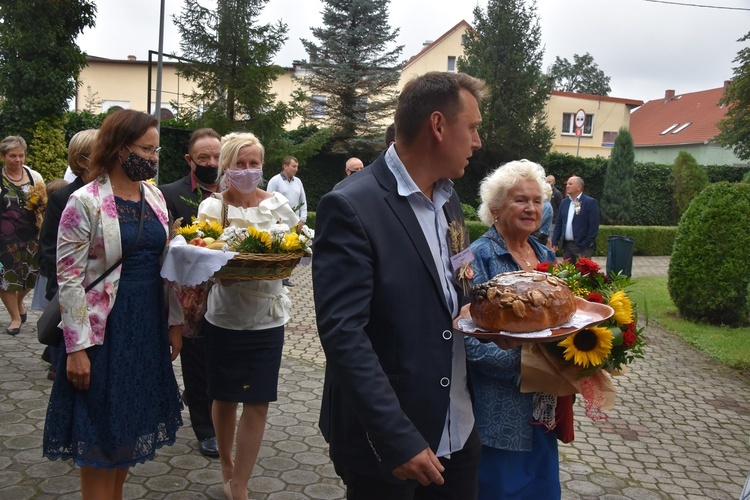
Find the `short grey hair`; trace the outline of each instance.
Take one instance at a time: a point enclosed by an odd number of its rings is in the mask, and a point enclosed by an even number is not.
[[[27,149],[27,144],[23,137],[19,136],[8,136],[3,139],[0,143],[0,154],[5,155],[10,149],[20,148],[24,150],[24,153]]]
[[[538,183],[541,193],[545,193],[544,188],[546,184],[544,168],[540,165],[525,159],[509,162],[497,168],[481,181],[479,191],[481,202],[478,213],[480,220],[488,226],[492,226],[495,218],[491,211],[497,210],[502,204],[509,191],[521,180],[532,180]]]

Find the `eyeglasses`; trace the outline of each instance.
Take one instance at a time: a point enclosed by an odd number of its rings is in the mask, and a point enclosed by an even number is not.
[[[134,144],[139,148],[146,154],[150,156],[151,155],[159,155],[160,152],[162,148],[160,147],[145,147],[140,145]]]

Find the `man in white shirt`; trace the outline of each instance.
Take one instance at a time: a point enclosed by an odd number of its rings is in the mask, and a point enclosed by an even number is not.
[[[276,192],[281,194],[288,199],[290,205],[298,216],[300,220],[297,226],[298,232],[305,225],[307,214],[307,205],[305,191],[301,180],[296,176],[298,169],[298,160],[292,156],[286,156],[282,162],[282,169],[281,173],[273,177],[269,182],[267,188],[267,192]],[[288,278],[283,280],[284,286],[294,286]]]
[[[292,156],[286,156],[282,162],[282,169],[281,173],[273,177],[269,182],[267,188],[267,192],[278,192],[287,198],[291,206],[300,218],[298,225],[298,230],[305,224],[307,215],[307,205],[305,191],[301,180],[296,176],[298,169],[298,162],[296,158]]]

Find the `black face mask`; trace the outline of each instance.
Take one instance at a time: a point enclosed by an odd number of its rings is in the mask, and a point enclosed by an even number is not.
[[[158,170],[158,163],[139,156],[132,152],[129,155],[124,161],[121,160],[122,167],[128,178],[132,181],[143,181],[154,177]]]
[[[195,167],[194,174],[197,179],[202,183],[206,185],[213,185],[216,183],[218,176],[218,167],[203,166],[195,162]]]

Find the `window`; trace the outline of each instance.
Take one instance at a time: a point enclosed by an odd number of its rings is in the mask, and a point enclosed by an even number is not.
[[[575,135],[575,113],[563,113],[562,126],[561,135]],[[593,114],[587,114],[586,117],[583,128],[583,136],[592,136],[593,132]]]
[[[107,111],[112,108],[115,108],[115,110],[126,109],[130,109],[130,101],[110,100],[103,100],[101,105],[102,113],[108,112]]]
[[[454,56],[448,56],[448,58],[447,71],[451,72],[455,72],[456,70],[456,57]]]
[[[313,118],[326,118],[326,96],[322,95],[314,95],[311,97],[310,110],[310,116]]]
[[[688,127],[693,122],[688,122],[684,124],[672,131],[672,134],[676,134]]]
[[[465,45],[466,41],[466,35],[464,34],[462,35],[461,36],[461,45]]]
[[[664,135],[668,133],[673,129],[679,125],[676,123],[674,123],[661,132],[660,135]]]
[[[604,133],[603,131],[602,146],[605,147],[613,147],[615,141],[618,134],[618,132],[606,131]]]

